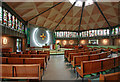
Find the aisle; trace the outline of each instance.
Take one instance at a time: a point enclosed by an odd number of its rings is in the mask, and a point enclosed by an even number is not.
[[[75,80],[76,78],[76,72],[75,74],[73,70],[71,70],[70,65],[66,65],[64,61],[64,56],[62,55],[52,55],[50,61],[49,60],[47,68],[43,77],[43,80]]]

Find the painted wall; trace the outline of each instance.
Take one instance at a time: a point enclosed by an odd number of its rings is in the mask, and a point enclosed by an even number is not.
[[[120,46],[120,39],[114,39],[114,45],[116,46]]]
[[[81,42],[78,44],[83,45],[87,45],[88,44],[88,40],[83,40],[85,39],[79,41]]]
[[[52,31],[44,29],[45,28],[36,28],[30,27],[30,47],[40,47],[45,46],[45,44],[49,45],[53,43]],[[45,37],[44,40],[42,39],[41,35],[43,35],[43,33]]]
[[[13,53],[15,50],[16,42],[16,38],[3,36],[2,39],[2,48],[6,48],[10,47],[13,48]],[[7,42],[5,43],[7,44],[3,44],[3,41],[5,38]]]
[[[110,42],[109,39],[100,39],[99,42],[99,46],[109,46]]]

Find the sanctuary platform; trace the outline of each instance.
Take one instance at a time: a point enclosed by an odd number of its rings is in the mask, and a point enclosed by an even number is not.
[[[31,50],[44,51],[50,51],[50,55],[64,55],[64,51],[67,50],[74,50],[70,48],[61,48],[58,50],[56,50],[52,49],[52,50],[48,48],[35,48]]]

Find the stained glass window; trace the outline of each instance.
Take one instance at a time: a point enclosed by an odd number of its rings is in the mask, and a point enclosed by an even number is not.
[[[73,37],[77,37],[77,35],[78,37],[77,32],[73,32]]]
[[[82,37],[82,33],[80,31],[80,37]]]
[[[66,36],[68,39],[68,34],[69,34],[67,30]]]
[[[59,32],[59,37],[63,37],[63,32]]]
[[[93,37],[94,35],[94,30],[89,30],[89,37]]]
[[[3,13],[4,11],[3,20],[4,23],[3,23],[6,27],[7,25],[7,12],[4,8]]]
[[[15,22],[15,28],[17,31],[18,27],[18,21],[16,17]]]
[[[69,35],[69,37],[72,37],[72,32],[70,32]]]
[[[119,35],[120,33],[120,26],[119,28]]]
[[[11,27],[12,25],[11,14],[9,11],[8,16],[8,26]]]
[[[22,30],[23,34],[25,30],[25,27],[23,23],[22,25]]]
[[[98,36],[103,36],[103,29],[99,29],[101,30],[98,30]]]
[[[15,27],[15,16],[12,16],[12,29],[16,28]]]
[[[89,36],[88,31],[86,31],[87,35],[86,33],[87,37]]]
[[[92,31],[90,29],[89,31],[89,37],[91,37],[91,35]]]
[[[103,31],[103,35],[106,36],[107,34],[107,30],[105,28]]]
[[[17,28],[19,32],[21,32],[20,21],[18,19],[17,24]]]
[[[94,31],[95,36],[97,36],[97,30]]]
[[[2,7],[0,5],[0,24],[2,24]]]
[[[87,35],[87,31],[83,31],[85,32],[82,32],[82,37],[86,37]]]
[[[109,29],[105,30],[107,31],[107,34],[105,35],[109,36]]]
[[[113,27],[112,31],[112,35],[116,34],[115,33],[115,29]]]
[[[115,29],[115,35],[117,35],[119,31],[119,28],[117,26]]]

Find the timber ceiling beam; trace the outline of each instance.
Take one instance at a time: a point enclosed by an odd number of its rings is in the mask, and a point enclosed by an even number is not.
[[[76,0],[67,12],[64,16],[56,26],[54,29],[54,32],[56,30],[59,25],[67,15],[71,9],[72,9],[75,4],[76,4],[77,0]]]

